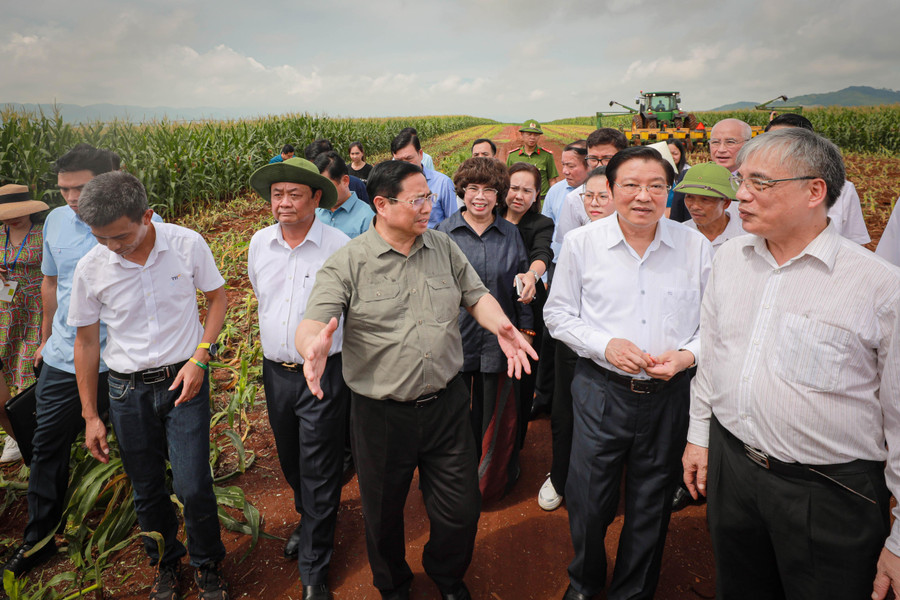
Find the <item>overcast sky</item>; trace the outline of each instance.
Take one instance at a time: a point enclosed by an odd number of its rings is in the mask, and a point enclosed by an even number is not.
[[[531,0],[368,0],[268,1],[264,3],[217,1],[54,0],[4,3],[0,24],[0,103],[102,103],[186,108],[204,106],[237,109],[249,116],[294,111],[353,117],[468,114],[506,121],[541,120],[592,114],[614,99],[630,104],[638,90],[680,90],[686,109],[704,110],[732,102],[833,91],[852,85],[900,88],[900,48],[896,29],[900,19],[900,3],[895,0],[753,0],[749,1]]]

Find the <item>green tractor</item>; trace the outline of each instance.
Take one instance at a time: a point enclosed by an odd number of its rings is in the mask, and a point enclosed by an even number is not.
[[[656,129],[666,127],[679,129],[683,128],[695,129],[699,122],[695,115],[679,110],[679,104],[681,100],[679,92],[646,92],[641,91],[635,99],[635,104],[639,105],[638,111],[615,101],[610,101],[609,106],[618,105],[627,110],[629,113],[597,113],[598,128],[601,117],[616,114],[633,114],[632,123],[634,129]]]

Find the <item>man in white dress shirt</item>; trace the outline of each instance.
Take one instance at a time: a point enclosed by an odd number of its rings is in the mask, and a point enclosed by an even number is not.
[[[888,222],[884,230],[880,239],[875,253],[895,265],[900,266],[900,211],[897,207],[900,203],[900,198],[898,198]]]
[[[144,549],[159,569],[149,598],[157,600],[176,597],[180,559],[187,552],[176,536],[180,526],[166,486],[166,460],[171,464],[174,492],[182,505],[191,564],[198,569],[195,578],[203,600],[229,598],[217,564],[225,557],[209,463],[209,360],[216,355],[215,342],[223,324],[227,303],[223,281],[207,244],[198,233],[173,224],[154,223],[143,185],[133,176],[120,170],[97,176],[85,185],[79,201],[79,214],[99,243],[76,266],[67,323],[77,329],[74,350],[75,371],[86,425],[85,442],[94,458],[108,463],[107,431],[97,412],[97,380],[100,357],[99,321],[107,325],[107,343],[102,356],[109,369],[110,420],[116,433],[124,469],[132,483],[135,507],[142,531],[158,532],[164,540],[164,554],[160,556],[156,539],[145,538]],[[205,326],[200,324],[196,291],[202,291],[208,304]]]
[[[303,519],[290,536],[284,552],[287,557],[297,559],[305,600],[326,600],[331,597],[327,583],[328,568],[333,551],[336,517],[339,506],[349,392],[343,380],[341,355],[342,329],[336,330],[321,382],[324,393],[321,401],[310,392],[303,373],[303,359],[294,345],[294,334],[303,318],[318,270],[331,255],[350,240],[347,235],[316,218],[316,208],[328,210],[336,204],[338,197],[335,185],[307,160],[294,158],[279,164],[262,167],[251,175],[250,184],[261,197],[270,200],[272,213],[277,223],[255,233],[251,240],[248,255],[248,275],[259,302],[260,335],[264,357],[263,378],[269,419],[275,439],[282,470],[294,493],[295,509]]]
[[[692,494],[708,494],[708,519],[716,561],[717,598],[884,598],[889,586],[900,589],[900,519],[890,526],[889,499],[900,492],[900,270],[838,234],[826,214],[845,182],[841,153],[831,142],[803,128],[789,128],[757,137],[742,148],[734,183],[744,230],[755,235],[732,239],[719,249],[702,306],[701,341],[708,350],[692,385],[691,415],[683,476]]]
[[[617,153],[606,166],[608,186],[617,214],[571,231],[565,238],[544,315],[550,334],[579,354],[572,385],[574,425],[570,466],[565,490],[575,557],[569,567],[570,584],[565,600],[584,600],[602,591],[606,581],[605,533],[616,514],[623,468],[626,472],[625,518],[608,599],[654,597],[673,496],[680,477],[679,459],[688,424],[689,380],[685,373],[700,357],[699,329],[700,301],[710,268],[711,246],[702,235],[663,217],[675,170],[655,149],[634,146]]]

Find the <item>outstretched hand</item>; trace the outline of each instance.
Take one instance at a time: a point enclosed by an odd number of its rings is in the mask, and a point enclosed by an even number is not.
[[[537,361],[538,355],[531,345],[526,341],[524,337],[511,323],[507,322],[499,327],[497,335],[498,341],[500,346],[508,360],[508,376],[520,379],[522,370],[529,374],[531,373],[530,363],[528,359],[529,356]]]
[[[310,392],[320,399],[323,398],[324,393],[320,385],[320,380],[325,368],[334,333],[338,326],[338,320],[333,316],[327,324],[307,347],[301,351],[304,361],[303,370]]]

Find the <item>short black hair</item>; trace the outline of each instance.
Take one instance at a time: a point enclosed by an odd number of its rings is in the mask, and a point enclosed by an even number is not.
[[[285,144],[282,148],[281,150],[281,154],[285,154],[294,153],[295,149],[293,145],[289,144]]]
[[[622,150],[628,147],[628,142],[623,133],[617,129],[611,128],[601,128],[592,132],[587,138],[587,147],[589,148],[609,144],[613,145],[618,150]]]
[[[615,184],[618,169],[628,161],[638,159],[657,163],[662,166],[666,177],[667,184],[671,186],[674,182],[675,172],[670,162],[663,158],[659,151],[648,146],[633,146],[621,150],[615,154],[606,166],[606,175],[611,187]]]
[[[347,166],[345,162],[337,152],[332,150],[318,155],[314,163],[320,173],[333,180],[338,181],[344,176],[349,174]]]
[[[307,145],[304,151],[305,158],[311,162],[315,162],[316,157],[320,154],[334,149],[330,140],[322,138],[323,139],[318,139]]]
[[[134,223],[140,223],[149,207],[145,188],[137,178],[124,171],[110,171],[92,178],[84,187],[79,198],[79,216],[89,227],[104,227],[124,216]]]
[[[577,140],[565,146],[563,152],[573,152],[579,157],[585,166],[587,163],[587,140],[581,139],[583,140]]]
[[[776,126],[799,127],[810,131],[814,131],[814,128],[810,120],[800,114],[792,113],[784,113],[778,115],[767,124],[764,131],[768,132],[772,127]]]
[[[497,148],[495,144],[492,140],[485,138],[477,138],[472,144],[471,148],[474,148],[474,146],[483,143],[488,143],[490,146],[494,155],[497,153]]]
[[[94,147],[86,143],[79,143],[54,162],[54,169],[56,173],[71,172],[85,170],[91,171],[95,176],[119,169],[121,160],[118,154],[108,150]]]
[[[421,168],[411,163],[400,161],[386,160],[374,166],[367,180],[367,190],[369,197],[373,199],[377,196],[388,198],[395,198],[401,191],[403,183],[407,178],[417,173],[425,175]]]
[[[409,131],[413,128],[408,128],[401,131],[391,142],[390,148],[392,155],[411,144],[412,144],[417,152],[421,151],[421,145],[415,130]]]

